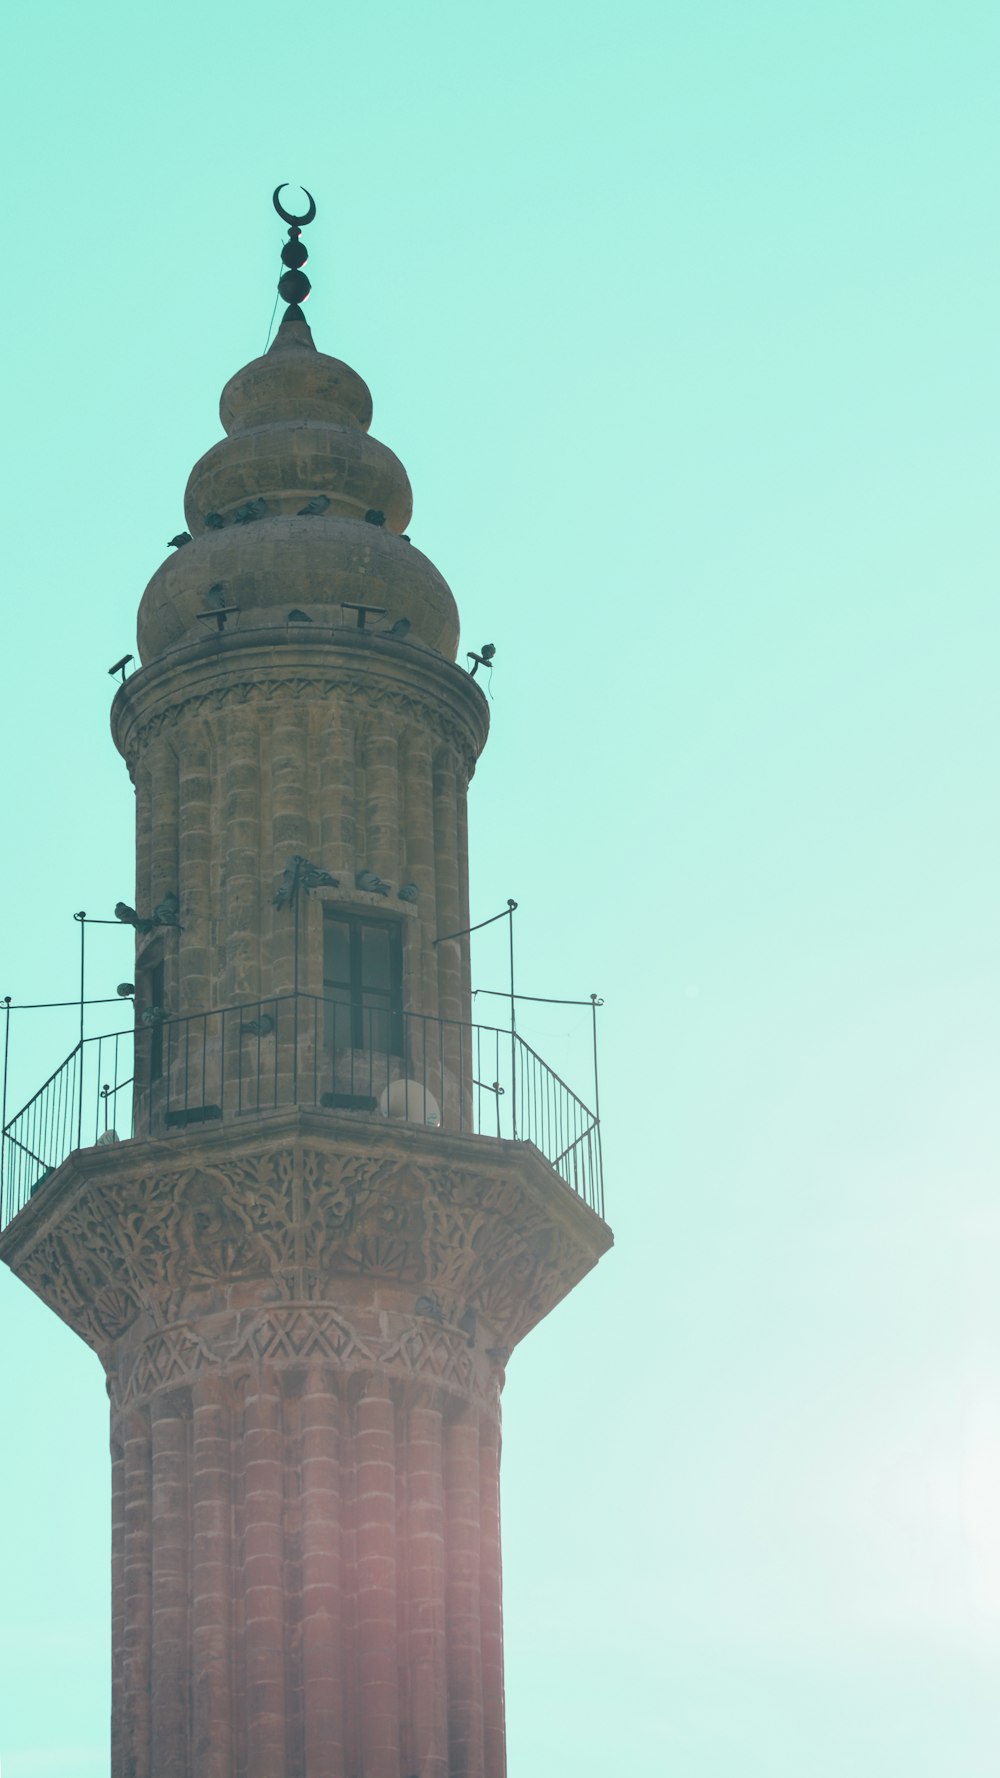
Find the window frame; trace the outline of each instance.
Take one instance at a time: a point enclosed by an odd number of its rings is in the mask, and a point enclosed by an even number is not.
[[[356,908],[326,901],[323,905],[323,999],[327,1007],[348,1006],[350,1013],[350,1046],[353,1050],[399,1056],[404,1055],[404,929],[402,920],[365,908]],[[365,982],[363,933],[365,928],[377,930],[388,938],[388,986],[384,991]],[[346,925],[348,932],[348,979],[338,979],[331,975],[332,926],[336,922]],[[387,1044],[376,1046],[372,1040],[372,1015],[383,1011],[387,1016]],[[331,1012],[324,1020],[325,1047],[333,1049],[334,1017]],[[384,1004],[367,1005],[365,997],[384,993]],[[348,999],[334,999],[334,994],[347,992]]]

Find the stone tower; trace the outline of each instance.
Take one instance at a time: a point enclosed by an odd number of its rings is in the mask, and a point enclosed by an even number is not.
[[[505,1771],[499,1506],[500,1392],[509,1351],[595,1263],[612,1239],[602,1219],[595,1120],[517,1037],[471,1025],[466,790],[488,730],[480,684],[457,664],[458,612],[445,580],[405,536],[412,495],[399,459],[369,435],[370,391],[353,369],[317,351],[301,310],[303,255],[292,227],[287,309],[271,350],[235,374],[221,395],[224,436],[193,468],[184,501],[190,535],[150,580],[137,619],[140,666],[115,695],[112,730],[136,788],[136,904],[116,911],[137,927],[133,1124],[50,1155],[8,1126],[44,1169],[9,1206],[0,1255],[101,1357],[110,1391],[113,1517],[113,1778],[501,1778]]]

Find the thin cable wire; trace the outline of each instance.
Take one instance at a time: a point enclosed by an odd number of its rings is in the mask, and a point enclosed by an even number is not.
[[[267,336],[265,343],[264,351],[265,355],[269,346],[276,312],[280,296],[280,292],[276,292],[274,306],[270,320]]]

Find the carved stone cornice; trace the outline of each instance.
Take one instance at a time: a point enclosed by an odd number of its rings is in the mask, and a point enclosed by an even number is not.
[[[421,722],[453,749],[470,779],[488,734],[488,708],[482,692],[466,672],[425,647],[373,634],[318,628],[289,638],[285,628],[218,636],[203,644],[181,648],[133,674],[117,692],[111,709],[112,735],[133,777],[141,750],[165,727],[171,731],[188,720],[235,707],[268,708],[286,700],[307,702],[315,709],[331,698],[348,700],[365,710],[391,709],[403,721]]]
[[[417,1383],[429,1388],[432,1398],[452,1394],[496,1411],[504,1367],[478,1349],[463,1330],[412,1317],[387,1315],[351,1317],[330,1305],[291,1302],[251,1311],[229,1311],[198,1322],[181,1322],[151,1333],[139,1343],[123,1341],[107,1376],[113,1411],[122,1412],[143,1404],[160,1391],[194,1383],[207,1370],[237,1375],[263,1365],[284,1369],[318,1364],[328,1366],[345,1385],[356,1374],[378,1370],[404,1384]]]
[[[228,1124],[76,1152],[46,1182],[0,1237],[0,1257],[109,1363],[116,1344],[133,1329],[165,1329],[226,1310],[308,1302],[351,1314],[351,1305],[377,1300],[391,1311],[412,1314],[417,1299],[430,1298],[441,1321],[455,1326],[470,1313],[483,1323],[492,1348],[510,1348],[574,1286],[612,1242],[610,1232],[530,1144],[362,1121],[347,1114],[292,1110]]]

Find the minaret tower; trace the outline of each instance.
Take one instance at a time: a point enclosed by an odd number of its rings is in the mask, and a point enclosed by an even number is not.
[[[459,615],[446,581],[405,535],[412,495],[402,463],[368,433],[372,400],[359,374],[316,349],[300,305],[308,291],[301,236],[307,217],[290,217],[281,292],[288,306],[271,349],[231,377],[220,399],[225,436],[191,470],[184,502],[188,531],[146,587],[137,619],[140,666],[115,695],[111,727],[136,789],[136,904],[116,911],[136,927],[136,1028],[133,1127],[71,1152],[33,1183],[0,1238],[0,1256],[98,1353],[108,1376],[113,1467],[113,1778],[502,1778],[505,1772],[499,1515],[500,1391],[509,1351],[591,1268],[612,1240],[601,1216],[595,1120],[516,1036],[471,1025],[466,791],[489,727],[480,683],[456,663]]]

